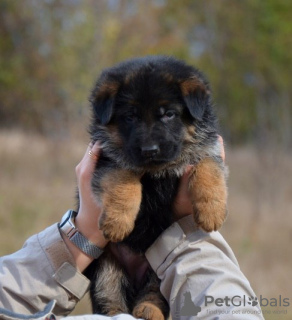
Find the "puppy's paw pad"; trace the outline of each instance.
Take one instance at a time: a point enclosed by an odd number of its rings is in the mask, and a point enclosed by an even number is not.
[[[137,318],[141,318],[147,320],[165,320],[165,319],[161,311],[158,307],[153,304],[149,302],[143,302],[136,306],[133,311],[133,316]]]

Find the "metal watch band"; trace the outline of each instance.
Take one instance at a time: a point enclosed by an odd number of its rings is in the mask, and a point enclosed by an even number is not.
[[[77,232],[73,234],[73,235],[70,239],[79,249],[88,255],[96,259],[103,253],[103,250],[99,248],[92,243],[86,238],[78,231]]]
[[[104,251],[95,245],[78,231],[78,230],[75,226],[75,219],[78,213],[72,210],[68,210],[63,216],[61,221],[58,226],[59,226],[59,228],[69,239],[75,245],[82,251],[87,255],[95,259],[97,259],[103,252]]]

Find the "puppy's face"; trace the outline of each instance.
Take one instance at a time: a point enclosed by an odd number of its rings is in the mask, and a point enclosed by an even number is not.
[[[98,130],[102,127],[107,128],[110,135],[111,142],[116,141],[115,148],[121,150],[127,161],[134,167],[151,168],[160,167],[175,160],[181,155],[183,147],[186,141],[187,129],[191,127],[195,128],[198,123],[203,121],[205,111],[209,101],[209,94],[207,85],[198,73],[194,75],[194,69],[188,69],[185,65],[176,60],[166,61],[160,57],[149,62],[146,58],[128,62],[119,66],[105,71],[98,83],[91,99],[95,112],[95,117],[92,131]],[[176,65],[172,66],[175,61]]]
[[[123,144],[123,149],[134,166],[153,166],[160,165],[175,160],[180,154],[183,141],[183,131],[184,125],[182,119],[184,115],[184,108],[182,99],[179,88],[164,81],[156,81],[157,77],[146,76],[142,79],[133,78],[128,83],[121,86],[115,100],[114,111],[112,121],[118,128]]]

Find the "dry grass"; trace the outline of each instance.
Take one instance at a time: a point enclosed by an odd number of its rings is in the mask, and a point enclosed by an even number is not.
[[[292,160],[291,156],[276,150],[268,153],[245,147],[240,149],[226,150],[227,156],[227,163],[230,169],[229,188],[229,217],[223,228],[222,233],[233,249],[239,261],[242,270],[248,278],[257,294],[267,298],[288,297],[292,304],[292,283],[289,275],[291,270],[292,258],[290,244],[292,237]],[[1,230],[0,235],[0,254],[3,255],[18,250],[28,236],[38,232],[47,226],[58,221],[64,212],[75,205],[75,166],[81,158],[88,142],[86,137],[76,139],[68,138],[61,141],[52,141],[39,137],[21,133],[5,131],[0,133],[0,204],[1,208],[0,219]],[[266,319],[292,319],[292,309],[290,305],[287,316],[266,315]],[[78,308],[74,313],[90,312],[86,300]]]

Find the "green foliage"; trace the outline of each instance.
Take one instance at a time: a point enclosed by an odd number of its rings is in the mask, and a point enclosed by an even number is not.
[[[288,0],[247,0],[243,1],[225,0],[216,1],[168,0],[136,1],[132,0],[100,1],[86,0],[82,1],[26,0],[21,1],[1,0],[0,5],[0,48],[1,52],[0,69],[0,126],[19,126],[49,134],[61,134],[66,127],[83,115],[87,115],[87,97],[98,73],[104,68],[124,59],[150,54],[167,54],[176,56],[196,65],[206,73],[211,82],[223,133],[226,139],[234,143],[250,141],[262,142],[271,141],[288,146],[292,144],[291,119],[292,112],[290,87],[291,79],[292,24],[289,15],[292,10],[292,2]]]

